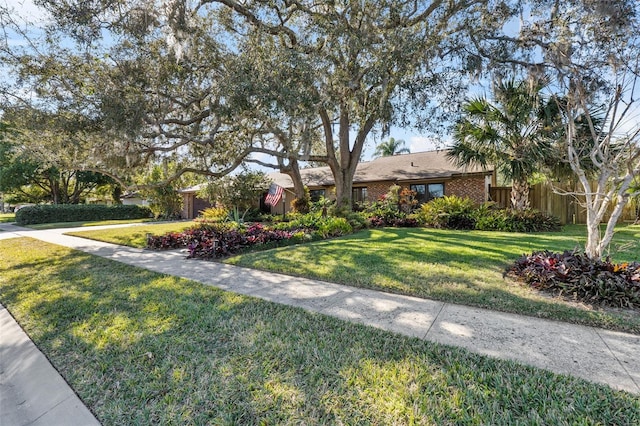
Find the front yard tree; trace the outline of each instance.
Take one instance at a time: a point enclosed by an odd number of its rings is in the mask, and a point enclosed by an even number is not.
[[[256,203],[269,188],[270,182],[265,173],[257,171],[250,171],[246,170],[233,176],[227,176],[213,180],[207,184],[201,195],[205,196],[212,202],[221,204],[227,208],[234,210],[234,215],[243,220],[247,213],[253,208],[258,207]]]
[[[407,107],[420,104],[424,111],[437,105],[445,95],[455,100],[456,86],[460,84],[460,77],[454,70],[465,68],[454,57],[461,49],[463,36],[480,21],[484,22],[483,30],[489,32],[500,26],[510,13],[503,2],[465,0],[456,2],[440,1],[349,1],[319,2],[305,1],[277,2],[213,0],[201,3],[219,3],[224,6],[220,10],[229,30],[241,34],[240,28],[250,25],[272,41],[279,49],[295,53],[306,76],[313,101],[312,109],[321,125],[326,154],[308,157],[312,161],[326,162],[334,177],[338,210],[351,209],[353,177],[367,138],[374,129],[385,130],[389,124],[407,119]],[[271,90],[286,98],[288,87],[274,81]],[[246,49],[257,47],[241,44]]]
[[[516,210],[523,210],[529,208],[529,178],[538,171],[552,151],[552,143],[549,130],[550,117],[545,113],[547,107],[540,93],[541,86],[537,85],[532,86],[524,81],[498,81],[494,86],[494,98],[493,102],[483,97],[476,98],[464,104],[463,109],[464,116],[454,127],[454,142],[448,155],[460,165],[477,164],[483,166],[495,166],[500,173],[512,182],[511,199],[511,207]]]
[[[177,157],[182,167],[166,178],[168,184],[183,174],[191,172],[222,176],[238,167],[249,153],[246,141],[239,137],[236,124],[222,122],[217,112],[222,103],[217,84],[223,73],[228,51],[216,42],[217,29],[210,20],[194,11],[191,16],[185,16],[178,2],[166,2],[166,7],[157,8],[157,2],[132,0],[119,2],[83,1],[60,2],[43,0],[38,2],[51,13],[50,25],[43,31],[21,32],[21,26],[12,21],[12,12],[0,8],[0,23],[8,26],[7,33],[24,35],[24,42],[0,45],[0,59],[15,78],[7,81],[12,87],[1,87],[2,104],[54,114],[69,112],[88,117],[100,134],[84,152],[81,167],[86,170],[98,170],[115,175],[124,183],[129,175],[169,156]],[[188,33],[191,49],[183,51],[182,32]]]
[[[614,234],[614,228],[624,208],[637,191],[630,188],[640,171],[640,130],[638,96],[640,69],[640,4],[634,0],[605,1],[577,0],[564,1],[552,0],[531,1],[529,10],[522,9],[522,16],[527,15],[516,34],[504,34],[495,40],[476,41],[479,47],[485,42],[492,46],[479,48],[493,65],[507,64],[508,68],[524,66],[525,71],[535,78],[545,75],[553,79],[552,87],[558,91],[558,99],[564,99],[561,105],[563,120],[566,157],[580,188],[574,195],[585,207],[587,218],[587,238],[585,252],[591,259],[599,259],[605,255]],[[583,138],[585,126],[588,130],[588,142]],[[602,233],[601,225],[604,221],[607,225]],[[596,123],[593,117],[602,117]],[[505,52],[516,54],[505,56]]]
[[[115,184],[112,178],[100,173],[82,169],[84,154],[88,144],[87,139],[92,137],[74,128],[76,125],[89,128],[78,123],[83,118],[72,115],[58,114],[57,115],[37,113],[30,109],[24,110],[4,110],[5,123],[11,131],[7,131],[0,150],[0,191],[12,191],[17,199],[28,202],[39,202],[46,201],[55,204],[77,204],[84,201],[86,197],[99,187],[107,187]]]

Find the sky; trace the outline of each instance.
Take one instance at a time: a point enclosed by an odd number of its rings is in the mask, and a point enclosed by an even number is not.
[[[12,9],[14,9],[19,12],[19,16],[26,17],[33,21],[38,22],[42,22],[46,18],[46,14],[41,9],[34,5],[33,0],[0,0],[0,2]]]

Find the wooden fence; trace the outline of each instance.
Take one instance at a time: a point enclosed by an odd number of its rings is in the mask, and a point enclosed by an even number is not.
[[[573,195],[562,194],[561,191],[578,192],[576,187],[572,187],[568,185],[561,186],[555,185],[555,190],[550,184],[544,183],[538,183],[530,188],[529,200],[532,208],[555,216],[559,218],[563,224],[575,223],[586,224],[586,209],[582,206],[584,197],[577,197]],[[501,207],[508,207],[510,204],[511,187],[490,187],[489,195],[491,200]],[[636,207],[630,204],[625,207],[620,221],[633,222],[636,218]],[[608,220],[609,214],[607,214],[604,220]]]

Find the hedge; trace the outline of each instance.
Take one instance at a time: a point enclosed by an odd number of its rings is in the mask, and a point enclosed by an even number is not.
[[[22,208],[16,212],[15,218],[18,225],[65,222],[88,221],[115,220],[138,219],[152,217],[152,214],[149,208],[135,205],[117,205],[113,206],[101,205],[74,205],[66,204],[64,205],[41,205],[27,206]]]

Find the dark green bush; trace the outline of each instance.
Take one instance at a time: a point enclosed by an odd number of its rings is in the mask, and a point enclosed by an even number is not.
[[[289,230],[302,228],[306,228],[316,230],[318,229],[320,225],[327,218],[323,218],[319,212],[306,214],[294,213],[288,214],[288,221],[276,223],[274,226],[275,229],[284,230]]]
[[[450,229],[472,229],[490,231],[517,232],[540,232],[559,231],[561,227],[560,219],[532,209],[521,211],[506,209],[496,209],[487,203],[477,206],[468,198],[463,199],[456,196],[446,196],[431,201],[422,205],[416,216],[420,223],[430,227]]]
[[[23,207],[16,214],[16,221],[18,225],[65,222],[88,221],[136,219],[148,218],[153,216],[150,209],[146,207],[134,205],[117,205],[113,206],[101,205],[38,205]]]
[[[476,220],[475,229],[479,230],[513,232],[544,232],[557,231],[561,230],[561,225],[560,220],[556,217],[531,209],[521,211],[508,209],[490,209],[481,207],[476,210],[474,215]]]
[[[363,216],[370,219],[373,218],[383,221],[385,225],[390,224],[397,220],[406,218],[407,214],[399,209],[397,201],[394,201],[388,197],[371,203],[363,203],[358,206],[359,213],[363,214]]]
[[[362,229],[367,227],[367,215],[362,212],[354,212],[349,214],[346,218],[349,223],[353,229],[353,230],[357,230]]]
[[[475,207],[474,202],[467,198],[462,198],[455,196],[446,196],[441,198],[437,198],[429,202],[422,205],[416,216],[419,222],[426,226],[438,228],[455,229],[475,229],[475,222],[474,211]]]
[[[592,260],[582,253],[574,251],[566,251],[562,253],[555,253],[547,251],[541,251],[520,257],[506,272],[534,288],[552,293],[558,296],[591,304],[615,307],[640,309],[640,263],[633,263],[613,264],[608,260]]]

